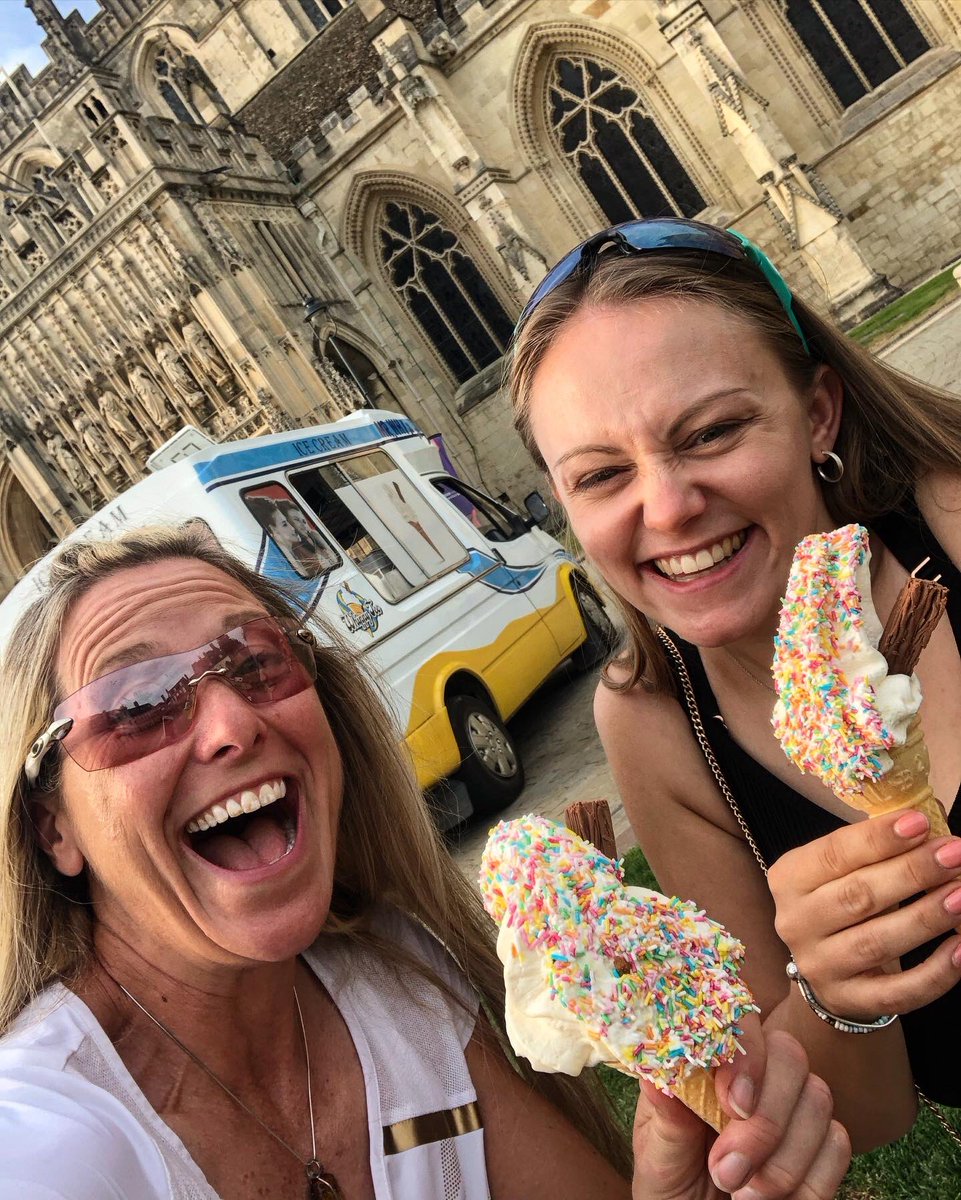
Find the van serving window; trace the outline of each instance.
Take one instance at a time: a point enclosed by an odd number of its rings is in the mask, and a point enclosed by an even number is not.
[[[386,453],[377,451],[340,460],[332,464],[291,472],[289,480],[352,561],[387,601],[396,601],[466,560],[465,551],[423,494]]]

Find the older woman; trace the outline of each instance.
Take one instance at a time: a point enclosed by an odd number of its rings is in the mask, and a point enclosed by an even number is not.
[[[626,1159],[619,1134],[584,1081],[521,1078],[477,1006],[502,1012],[503,987],[487,924],[472,891],[440,848],[384,710],[345,649],[318,645],[272,586],[231,558],[198,526],[130,532],[114,542],[70,543],[54,561],[42,596],[21,619],[5,657],[0,695],[6,775],[0,825],[0,1197],[75,1200],[302,1196],[348,1200],[535,1199],[566,1194],[627,1198]],[[714,1193],[706,1169],[729,1189],[760,1179],[769,1195],[833,1196],[848,1153],[823,1084],[810,1076],[796,1042],[775,1038],[722,1076],[720,1091],[749,1119],[733,1121],[706,1156],[701,1126],[663,1101],[638,1125],[638,1195],[699,1200]]]
[[[771,733],[773,635],[795,545],[806,535],[855,520],[871,528],[873,596],[884,620],[907,574],[928,557],[952,589],[949,609],[918,666],[934,787],[960,833],[961,691],[961,408],[956,400],[882,366],[795,298],[758,248],[736,233],[677,218],[626,223],[597,235],[565,256],[536,290],[516,331],[510,378],[517,428],[551,482],[582,546],[619,601],[629,633],[627,650],[607,671],[595,699],[596,722],[628,812],[662,887],[697,900],[734,930],[748,946],[748,975],[770,1027],[791,1029],[835,1091],[838,1112],[862,1149],[900,1134],[915,1117],[914,1082],[946,1103],[961,1104],[961,1076],[942,1041],[961,1015],[961,939],[950,934],[961,914],[961,839],[925,840],[926,820],[901,813],[869,822],[787,761]],[[785,972],[791,953],[808,987],[792,987]],[[867,1036],[851,1036],[864,1023],[877,1028]]]

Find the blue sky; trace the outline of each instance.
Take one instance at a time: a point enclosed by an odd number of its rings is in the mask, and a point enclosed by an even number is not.
[[[26,64],[35,76],[49,61],[40,46],[44,34],[35,21],[33,16],[21,0],[0,0],[0,67],[10,71],[22,63]],[[55,0],[58,7],[65,15],[76,8],[87,21],[100,9],[97,0]]]

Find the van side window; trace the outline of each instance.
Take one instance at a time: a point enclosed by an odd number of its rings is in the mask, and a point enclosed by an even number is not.
[[[321,534],[314,521],[293,498],[289,491],[279,483],[273,482],[244,490],[241,496],[246,506],[287,562],[301,578],[313,578],[329,571],[340,562],[340,556]]]
[[[527,531],[522,518],[506,509],[491,498],[458,480],[447,478],[434,479],[430,482],[489,542],[506,542]]]
[[[401,599],[413,591],[415,585],[403,574],[381,546],[344,502],[339,493],[351,486],[335,465],[305,469],[291,474],[290,479],[306,502],[315,513],[349,558],[372,584],[383,598],[391,602]]]

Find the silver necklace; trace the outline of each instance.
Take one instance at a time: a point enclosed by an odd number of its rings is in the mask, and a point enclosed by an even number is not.
[[[341,1200],[341,1194],[334,1176],[318,1161],[317,1154],[308,1041],[303,1014],[296,987],[293,992],[303,1039],[306,1067],[308,1104],[311,1139],[311,1158],[305,1164],[297,1150],[271,1128],[186,1045],[158,1018],[139,1001],[126,987],[111,975],[111,979],[130,1001],[201,1069],[252,1119],[303,1166],[307,1182],[307,1200]]]
[[[760,686],[776,696],[777,694],[776,688],[770,683],[763,680],[757,676],[745,665],[725,646],[724,651],[733,662],[751,679]]]

